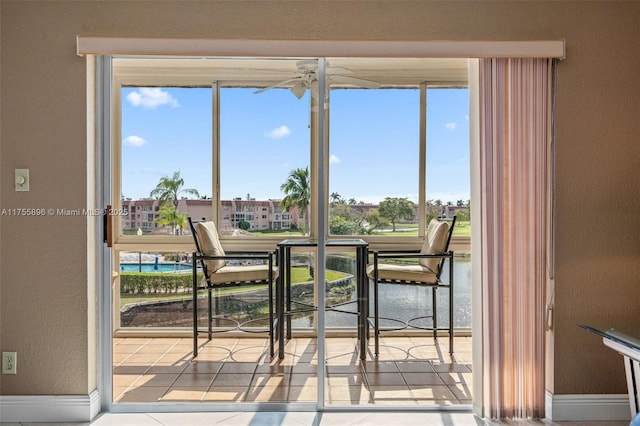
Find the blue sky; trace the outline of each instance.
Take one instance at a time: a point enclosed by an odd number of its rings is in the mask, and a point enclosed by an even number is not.
[[[338,192],[343,198],[375,203],[387,196],[398,196],[417,201],[419,113],[419,91],[415,89],[388,89],[380,90],[350,89],[332,91],[330,102],[330,172],[329,193]],[[210,88],[122,88],[122,195],[135,199],[147,197],[160,178],[179,170],[187,188],[195,188],[203,195],[212,196],[212,104]],[[309,91],[299,100],[286,89],[273,89],[256,95],[253,89],[223,88],[220,95],[221,181],[221,199],[250,196],[258,199],[283,198],[280,188],[291,170],[309,165],[310,141],[309,130],[310,110]],[[429,89],[427,103],[427,198],[454,202],[469,199],[469,148],[468,91],[464,89]]]

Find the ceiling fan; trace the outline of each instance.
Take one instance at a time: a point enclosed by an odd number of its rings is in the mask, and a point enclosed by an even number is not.
[[[262,93],[273,88],[284,87],[291,85],[290,90],[298,99],[301,99],[307,88],[314,88],[317,83],[317,62],[314,60],[302,60],[297,62],[297,69],[294,77],[255,91],[254,94]],[[343,74],[351,74],[352,70],[342,67],[332,67],[328,66],[326,70],[329,82],[344,84],[365,88],[377,88],[382,87],[380,83],[373,81],[349,76]]]

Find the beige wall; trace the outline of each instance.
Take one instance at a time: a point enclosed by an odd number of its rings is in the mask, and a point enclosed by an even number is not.
[[[576,323],[603,319],[637,319],[640,315],[640,124],[640,2],[554,2],[318,1],[298,2],[240,1],[170,2],[24,1],[2,0],[0,7],[0,208],[83,208],[87,202],[86,80],[84,59],[75,55],[75,35],[284,39],[511,40],[566,39],[567,59],[558,64],[557,145],[556,281],[553,389],[557,393],[625,393],[622,360],[595,337],[576,327]],[[94,282],[87,282],[87,225],[83,217],[1,217],[0,222],[0,349],[18,351],[18,376],[0,376],[0,394],[86,394],[95,388],[92,329]],[[13,168],[31,169],[31,192],[13,192]]]

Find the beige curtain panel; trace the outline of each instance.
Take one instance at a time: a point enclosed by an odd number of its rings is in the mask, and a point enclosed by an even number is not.
[[[545,377],[544,372],[544,314],[547,254],[548,193],[548,157],[549,147],[551,59],[480,59],[480,138],[482,193],[482,217],[483,345],[485,349],[482,368],[483,384],[483,407],[485,415],[492,418],[544,418]]]

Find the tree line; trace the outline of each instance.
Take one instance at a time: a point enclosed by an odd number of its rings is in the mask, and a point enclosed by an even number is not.
[[[379,203],[376,209],[364,209],[362,201],[358,202],[353,198],[346,199],[334,191],[329,198],[329,226],[331,235],[366,235],[391,225],[394,233],[398,224],[407,221],[416,220],[416,205],[406,198],[396,197],[387,197]],[[180,171],[175,171],[171,177],[163,176],[149,195],[159,201],[161,205],[154,221],[160,226],[170,225],[173,233],[180,233],[187,227],[187,213],[177,212],[178,201],[181,194],[189,194],[196,197],[200,196],[196,189],[184,188],[184,180],[180,175]],[[280,188],[285,195],[280,204],[283,213],[296,207],[305,220],[299,230],[304,234],[309,231],[308,212],[311,196],[309,169],[305,167],[292,170]],[[454,205],[450,202],[443,204],[441,200],[428,200],[426,204],[427,224],[431,219],[444,216],[446,205]],[[464,208],[457,210],[458,220],[469,220],[470,201],[458,200],[455,206]]]

